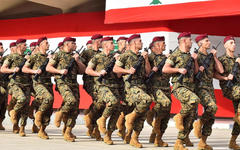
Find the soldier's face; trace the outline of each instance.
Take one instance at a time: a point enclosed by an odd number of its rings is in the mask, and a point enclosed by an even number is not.
[[[119,48],[121,46],[122,47],[126,47],[126,40],[122,40],[118,41]]]
[[[235,41],[234,40],[230,40],[226,42],[225,45],[226,49],[227,49],[232,52],[234,52],[236,47]]]
[[[70,50],[73,51],[76,46],[76,43],[72,41],[71,40],[68,44]]]
[[[189,38],[186,38],[185,41],[186,46],[190,49],[192,46],[192,40],[189,36]]]
[[[17,48],[18,47],[14,46],[10,48],[11,52],[11,53],[15,53]]]
[[[211,44],[211,43],[208,38],[206,38],[202,40],[201,39],[200,43],[203,48],[209,49]]]
[[[137,49],[140,49],[138,50],[142,49],[142,44],[143,46],[142,41],[139,37],[138,39],[137,39],[134,41]]]
[[[100,48],[102,47],[101,40],[102,38],[98,39],[96,39],[95,42],[97,43],[97,47]]]
[[[92,49],[92,44],[88,44],[87,47],[87,49]]]
[[[45,40],[41,42],[41,46],[42,46],[44,50],[48,50],[49,48],[49,44],[47,40]]]
[[[35,46],[33,46],[29,48],[31,49],[29,50],[33,51],[35,48]]]
[[[75,44],[74,42],[74,46],[73,50],[75,51],[77,48],[76,42]]]
[[[0,52],[3,52],[4,50],[2,45],[0,45]]]
[[[105,44],[105,48],[111,51],[114,50],[114,46],[113,41],[106,41]]]
[[[21,52],[24,52],[25,51],[27,47],[26,43],[20,43],[20,46],[19,44]]]

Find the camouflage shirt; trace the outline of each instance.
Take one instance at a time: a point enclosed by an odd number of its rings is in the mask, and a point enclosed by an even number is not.
[[[21,55],[17,53],[12,54],[8,55],[8,56],[4,61],[3,65],[7,65],[9,67],[7,68],[13,69],[20,66],[20,64],[22,64],[26,59],[25,60],[24,55]],[[11,78],[13,77],[13,74],[10,74],[9,77],[10,81],[10,85],[14,84],[29,85],[31,84],[31,80],[29,74],[25,74],[20,71],[16,74],[16,78],[15,79]]]
[[[66,69],[68,65],[70,65],[71,58],[72,59],[74,59],[71,52],[68,53],[63,51],[58,51],[60,52],[55,53],[53,57],[53,58],[50,59],[49,62],[51,64],[57,69],[62,70],[62,69]],[[55,74],[55,79],[58,85],[59,83],[70,84],[77,84],[77,80],[78,68],[77,64],[74,60],[74,63],[71,69],[70,68],[70,72],[67,73],[63,81],[61,78],[62,74]]]
[[[172,74],[172,79],[171,81],[173,85],[173,90],[177,89],[179,87],[183,86],[192,90],[194,90],[194,63],[193,61],[191,69],[184,75],[183,81],[181,84],[179,81],[180,73],[178,73]],[[171,65],[174,68],[185,68],[189,59],[192,59],[190,52],[186,53],[181,51],[178,49],[172,53],[168,58],[166,61],[166,63]]]
[[[169,83],[171,75],[163,73],[162,74],[161,76],[157,71],[153,76],[151,80],[151,85],[154,87],[163,87],[170,88],[170,83]],[[166,58],[166,56],[162,54],[159,54],[159,55],[152,52],[149,56],[149,61],[152,68],[155,67],[157,67],[162,61],[162,60]]]
[[[210,61],[209,68],[208,66],[207,72],[207,74],[205,70],[202,74],[202,77],[201,84],[197,86],[200,87],[198,86],[202,87],[203,86],[209,88],[213,88],[213,83],[212,85],[213,79],[213,78],[215,70],[215,62],[213,58]],[[198,59],[197,57],[198,63],[199,66],[203,66],[203,63],[207,56],[208,58],[210,54],[206,55],[200,51],[198,53]]]
[[[47,56],[46,54],[36,53],[35,55],[31,55],[30,57],[25,64],[28,67],[32,68],[34,70],[38,70],[44,63],[44,62],[48,60]],[[52,84],[51,81],[51,74],[49,72],[45,71],[42,73],[41,73],[37,81],[35,80],[34,79],[34,75],[32,75],[33,84],[34,83],[39,83],[48,84]]]
[[[0,73],[0,84],[4,84],[8,81],[5,81],[8,79],[4,77],[8,74],[6,74]],[[7,54],[7,56],[3,56],[0,60],[0,66],[2,66],[4,61],[8,56]]]
[[[102,53],[97,54],[92,58],[88,64],[88,66],[92,68],[92,69],[96,71],[100,71],[106,68],[114,58],[112,54],[111,54],[107,56],[104,52],[100,52]],[[116,74],[112,72],[111,72],[107,74],[103,77],[103,79],[101,83],[100,83],[96,80],[100,77],[94,77],[94,81],[99,85],[104,85],[110,87],[114,87],[118,88],[119,86],[117,79],[118,81],[118,79]]]

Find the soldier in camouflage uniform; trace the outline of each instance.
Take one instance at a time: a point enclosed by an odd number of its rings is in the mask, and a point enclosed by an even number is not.
[[[236,76],[234,77],[232,73],[233,65],[234,67],[235,62],[240,63],[240,58],[237,58],[234,54],[236,46],[234,38],[231,36],[227,36],[224,40],[224,46],[226,50],[226,52],[223,56],[219,57],[219,60],[222,64],[224,68],[224,73],[215,75],[217,76],[217,77],[220,81],[220,86],[222,90],[224,96],[232,101],[234,107],[235,115],[233,119],[234,121],[234,123],[232,131],[232,136],[229,144],[229,148],[236,150],[240,150],[240,146],[236,143],[236,140],[240,132],[240,109],[239,105],[240,101],[240,92],[239,94],[240,88],[240,80],[239,71],[238,72]],[[229,80],[233,80],[235,78],[237,79],[232,87],[227,87],[227,84]],[[238,69],[239,69],[239,65],[238,64]]]
[[[120,103],[119,87],[117,75],[112,72],[107,73],[104,69],[113,61],[114,57],[118,57],[116,56],[120,54],[115,54],[113,58],[113,54],[109,53],[114,50],[113,39],[112,37],[106,37],[101,40],[103,50],[104,51],[100,53],[95,55],[90,61],[86,70],[86,73],[89,75],[94,76],[95,83],[97,84],[98,88],[98,99],[94,109],[101,110],[103,110],[102,116],[97,120],[97,123],[100,131],[104,134],[105,134],[104,141],[107,144],[112,145],[113,143],[111,136],[116,127],[116,123],[120,113],[119,107]],[[110,118],[109,120],[107,130],[106,127],[106,121],[109,117]],[[98,81],[99,76],[103,76],[103,77],[102,81]],[[99,110],[98,113],[100,113]]]
[[[194,123],[194,135],[201,139],[198,145],[198,149],[210,150],[213,148],[207,144],[206,143],[207,137],[211,135],[212,129],[212,125],[214,124],[215,116],[217,109],[216,101],[214,93],[213,80],[214,74],[216,71],[220,73],[223,73],[223,67],[222,65],[217,58],[217,51],[214,49],[212,49],[210,54],[207,53],[207,49],[209,49],[211,43],[208,38],[208,34],[205,34],[197,36],[195,40],[199,47],[200,47],[198,53],[198,58],[197,58],[199,66],[200,66],[199,69],[202,73],[201,81],[195,81],[197,82],[195,90],[196,94],[197,94],[201,101],[200,102],[201,104],[204,108],[204,112],[202,116],[199,120]],[[214,57],[209,61],[209,66],[206,71],[204,70],[203,63],[206,58],[210,56],[211,55]]]
[[[6,111],[8,98],[7,85],[6,79],[4,79],[4,77],[5,75],[0,72],[0,98],[1,96],[0,103],[0,130],[5,130],[5,129],[2,124],[3,120],[5,119],[5,115]],[[0,41],[0,69],[3,63],[6,58],[7,57],[3,57],[4,50],[3,45]]]
[[[168,122],[170,118],[171,102],[171,95],[170,82],[169,84],[170,79],[170,75],[168,74],[161,74],[157,72],[159,71],[157,67],[167,56],[163,55],[163,51],[165,50],[165,39],[164,35],[159,37],[155,37],[150,45],[150,46],[152,52],[149,56],[149,61],[152,67],[152,71],[156,72],[151,79],[149,84],[150,88],[150,92],[153,96],[154,98],[155,106],[152,108],[154,113],[155,119],[152,123],[154,133],[156,133],[156,136],[154,140],[154,146],[167,147],[168,145],[169,144],[163,141],[162,142],[162,137],[167,127]]]
[[[2,67],[1,70],[3,73],[7,73],[12,74],[8,76],[10,80],[9,85],[8,85],[12,95],[13,99],[17,100],[16,101],[16,105],[15,103],[13,110],[10,111],[11,120],[13,124],[14,128],[18,126],[18,121],[20,118],[20,125],[21,125],[19,133],[20,136],[25,136],[25,128],[27,121],[29,109],[30,95],[31,90],[30,81],[31,83],[30,78],[27,74],[23,74],[20,69],[19,67],[24,64],[26,60],[24,57],[23,53],[26,49],[26,40],[24,39],[20,39],[16,41],[17,47],[17,53],[8,56],[4,62]],[[16,74],[16,76],[15,77],[12,75]]]
[[[128,42],[130,45],[130,50],[120,55],[119,61],[118,59],[114,67],[114,72],[120,74],[118,75],[122,74],[125,86],[125,91],[127,92],[126,99],[128,101],[128,105],[131,106],[131,110],[132,112],[125,117],[126,121],[125,124],[127,129],[127,133],[125,137],[125,143],[129,143],[133,146],[141,148],[142,144],[138,142],[138,137],[143,127],[144,122],[146,118],[146,112],[147,112],[152,101],[152,97],[147,93],[147,88],[145,84],[144,83],[145,78],[149,73],[151,69],[150,64],[148,60],[148,55],[145,51],[140,55],[138,50],[142,49],[142,45],[141,38],[139,34],[135,34],[131,36],[130,36],[128,40]],[[137,62],[140,57],[142,58],[143,56],[143,60],[140,64],[139,70],[136,73],[136,71],[133,67]],[[126,80],[131,73],[132,77],[132,81],[126,81]]]
[[[77,74],[82,73],[85,71],[85,65],[80,61],[79,56],[78,54],[74,54],[74,57],[72,54],[76,44],[75,45],[76,38],[66,37],[63,42],[63,50],[58,52],[54,54],[53,58],[50,59],[48,64],[46,68],[46,71],[55,74],[55,79],[58,91],[61,95],[63,99],[63,103],[61,107],[58,112],[56,112],[55,120],[54,122],[57,127],[60,127],[60,125],[64,115],[65,115],[67,119],[66,130],[64,134],[64,140],[71,142],[74,142],[76,137],[72,132],[72,128],[75,126],[77,117],[79,113],[79,101],[80,97],[79,92],[79,86],[77,83]],[[71,63],[69,62],[72,62],[72,67],[71,65],[69,70],[67,70],[67,68]]]
[[[169,56],[163,68],[163,72],[166,73],[172,74],[173,79],[172,77],[171,83],[172,81],[173,87],[172,92],[177,99],[180,100],[182,107],[180,113],[174,116],[174,119],[176,123],[176,127],[179,129],[178,138],[175,144],[174,149],[177,150],[184,150],[186,149],[183,144],[184,140],[187,138],[190,131],[195,118],[195,116],[198,104],[200,102],[200,98],[194,93],[195,84],[194,83],[194,73],[197,73],[198,70],[197,55],[196,53],[193,53],[191,58],[190,50],[192,45],[191,36],[191,34],[186,32],[182,32],[184,33],[179,34],[178,38],[179,48]],[[191,62],[189,66],[190,66],[189,71],[185,68],[188,62]],[[180,76],[183,76],[182,81],[180,80]]]
[[[101,136],[96,123],[97,118],[101,116],[100,115],[96,110],[93,110],[94,106],[97,101],[97,88],[92,77],[86,74],[84,74],[83,77],[83,87],[87,93],[91,96],[93,101],[89,108],[85,112],[85,117],[84,115],[85,123],[86,127],[88,128],[87,135],[96,138],[96,140],[102,140]],[[97,54],[101,52],[99,49],[101,47],[100,42],[103,36],[100,34],[96,34],[92,36],[91,39],[92,44],[91,49],[84,50],[80,55],[81,61],[87,66],[90,60]]]
[[[35,123],[40,129],[38,133],[38,136],[43,139],[50,139],[45,131],[45,129],[49,124],[51,115],[53,111],[52,107],[54,98],[53,96],[53,92],[51,80],[51,74],[47,72],[42,72],[45,71],[40,69],[40,68],[43,64],[47,62],[49,58],[47,57],[46,52],[49,48],[49,45],[46,37],[43,37],[38,39],[39,52],[34,55],[30,56],[30,57],[25,64],[23,68],[23,72],[30,74],[34,74],[32,76],[33,83],[33,87],[36,94],[35,95],[34,106],[37,112],[36,111],[35,118]],[[36,79],[33,77],[38,74],[40,76]]]

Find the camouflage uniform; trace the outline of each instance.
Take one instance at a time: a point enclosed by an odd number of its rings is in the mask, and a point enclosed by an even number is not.
[[[211,59],[208,70],[203,72],[202,75],[201,82],[197,84],[196,85],[195,93],[197,94],[200,99],[200,102],[201,104],[204,108],[204,112],[201,118],[202,122],[204,122],[204,124],[202,130],[202,135],[206,136],[210,136],[212,131],[212,125],[214,124],[215,116],[217,109],[216,101],[214,93],[214,88],[212,83],[213,81],[213,77],[215,70],[215,63],[214,59]],[[203,62],[208,56],[199,51],[198,54],[198,62],[199,66],[203,66]]]
[[[45,72],[42,73],[37,80],[34,80],[34,74],[32,79],[33,83],[33,87],[36,94],[35,96],[35,100],[32,103],[33,107],[38,111],[40,111],[44,113],[43,117],[42,118],[42,123],[45,127],[46,126],[49,124],[51,115],[53,111],[52,107],[53,105],[53,101],[54,101],[52,85],[51,80],[51,74],[45,71]],[[48,56],[40,53],[38,53],[36,54],[31,56],[25,64],[26,66],[35,70],[39,69],[48,58],[46,57]]]
[[[164,133],[167,127],[168,122],[170,118],[171,102],[171,95],[170,82],[169,84],[170,78],[171,76],[168,74],[163,74],[161,75],[157,72],[156,72],[150,81],[150,92],[153,94],[155,105],[153,108],[156,117],[161,117],[161,124],[160,122],[161,127],[160,130],[162,134]],[[154,53],[151,53],[149,56],[149,61],[152,67],[155,66],[157,66],[162,60],[166,58],[166,56],[162,54],[158,55]]]
[[[147,93],[147,88],[144,82],[146,73],[145,70],[145,62],[143,62],[139,70],[134,75],[133,73],[132,79],[129,83],[126,79],[129,75],[124,75],[123,78],[125,85],[126,97],[129,107],[131,107],[130,111],[134,110],[138,115],[138,116],[134,122],[133,126],[133,130],[140,132],[142,130],[144,122],[146,118],[146,113],[149,109],[149,107],[152,101],[152,97]],[[116,65],[125,69],[129,69],[134,65],[136,64],[138,60],[141,56],[136,54],[130,50],[126,52],[122,54],[121,53],[119,60],[116,61]]]
[[[104,76],[102,81],[101,83],[97,81],[98,77],[94,77],[94,80],[98,87],[98,98],[96,106],[97,108],[94,110],[103,110],[102,116],[105,118],[111,117],[110,118],[108,125],[108,131],[114,131],[116,127],[116,122],[120,113],[119,107],[120,103],[120,95],[118,90],[119,88],[118,80],[117,75],[112,72],[110,72]],[[101,52],[93,57],[90,61],[88,65],[88,67],[90,67],[94,69],[92,70],[99,71],[100,71],[106,68],[113,58],[113,55],[108,55],[108,56],[103,52]]]
[[[183,140],[186,138],[190,131],[192,127],[193,122],[195,118],[196,111],[199,101],[200,103],[200,99],[194,92],[194,63],[192,63],[192,67],[183,78],[183,82],[182,83],[178,82],[180,74],[178,73],[172,74],[172,78],[171,83],[172,81],[173,87],[172,92],[177,99],[180,100],[182,108],[181,109],[180,113],[183,117],[184,119],[183,120],[184,130],[180,131],[179,130],[178,139]],[[184,68],[186,65],[189,59],[192,59],[190,53],[186,53],[181,51],[178,49],[172,53],[168,58],[166,61],[166,63],[171,65],[172,67],[177,68]]]
[[[30,84],[31,83],[30,78],[28,74],[24,74],[21,72],[20,72],[16,74],[16,78],[14,79],[12,78],[13,74],[9,75],[9,77],[10,81],[8,85],[9,86],[10,94],[12,94],[12,100],[16,100],[16,104],[15,104],[13,109],[17,112],[19,118],[21,119],[20,124],[21,126],[25,126],[27,122],[26,122],[28,117],[28,113],[30,98],[31,87]],[[11,69],[17,67],[25,60],[24,55],[20,55],[16,53],[9,55],[4,62],[4,65],[8,66]]]
[[[228,98],[228,99],[232,100],[232,101],[234,108],[235,114],[239,114],[240,112],[240,92],[239,94],[240,88],[240,84],[239,82],[235,83],[232,89],[227,88],[226,83],[227,85],[227,81],[223,80],[220,80],[220,86],[222,90],[224,97]],[[237,57],[232,58],[226,54],[222,55],[224,56],[219,57],[219,60],[222,64],[224,68],[224,74],[223,72],[222,76],[228,76],[232,71],[232,69],[237,58]],[[237,122],[234,122],[232,133],[232,135],[239,135],[240,131],[240,127]],[[240,77],[238,72],[237,80],[239,81]]]
[[[61,78],[62,75],[58,74],[55,75],[55,79],[58,91],[61,95],[63,99],[63,102],[60,111],[67,115],[67,122],[66,126],[68,127],[72,127],[73,128],[75,126],[77,117],[79,112],[79,105],[80,101],[79,86],[77,82],[78,67],[75,61],[73,66],[63,80]],[[69,64],[72,58],[73,60],[72,53],[68,53],[63,51],[58,51],[60,52],[55,53],[53,57],[53,58],[50,59],[49,63],[55,67],[60,70],[65,69]]]

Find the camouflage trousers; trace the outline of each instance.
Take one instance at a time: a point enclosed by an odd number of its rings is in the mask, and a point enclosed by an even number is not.
[[[212,125],[213,125],[215,120],[215,116],[217,109],[216,101],[214,93],[214,89],[206,88],[197,88],[196,93],[199,97],[200,99],[200,103],[204,108],[204,112],[201,118],[202,121],[204,122],[202,130],[202,135],[209,136],[211,135],[212,131]]]
[[[5,86],[0,85],[0,98],[1,96],[0,101],[0,120],[4,120],[5,119],[5,115],[7,107],[8,97],[7,87]]]
[[[42,124],[46,126],[49,125],[51,114],[52,116],[53,108],[53,101],[54,101],[52,85],[47,85],[34,83],[33,87],[35,92],[35,98],[33,102],[32,101],[32,105],[36,111],[40,111],[43,112],[42,123]]]
[[[129,105],[129,110],[135,111],[138,115],[138,116],[134,122],[133,127],[134,130],[139,132],[143,129],[145,118],[146,120],[146,114],[149,109],[150,104],[152,103],[153,97],[146,92],[148,91],[144,88],[136,86],[132,86],[125,92],[127,92],[126,99]]]
[[[79,86],[77,84],[71,85],[64,84],[62,83],[58,83],[57,86],[58,86],[58,90],[63,99],[62,105],[60,109],[60,111],[62,111],[67,118],[67,121],[66,126],[69,127],[74,127],[76,123],[76,120],[78,116],[79,112],[79,105],[80,101]]]
[[[160,128],[161,133],[164,133],[167,127],[169,119],[170,119],[170,113],[172,100],[171,99],[171,91],[170,87],[169,89],[163,88],[165,89],[157,88],[152,88],[151,92],[152,92],[154,99],[155,104],[153,108],[154,116],[156,117],[160,117],[162,118],[160,124],[161,125]]]
[[[13,102],[11,102],[11,103],[15,104],[13,108],[17,113],[20,120],[20,125],[22,126],[26,126],[28,115],[29,110],[30,96],[31,88],[30,86],[22,85],[21,85],[14,84],[10,86],[10,90],[12,94],[12,98]]]
[[[178,135],[178,139],[182,139],[181,140],[185,139],[190,132],[193,127],[193,123],[196,117],[196,113],[198,104],[200,102],[200,98],[191,90],[185,87],[179,87],[174,90],[173,91],[174,96],[181,102],[181,108],[182,106],[180,113],[183,117],[184,118],[183,121],[184,129],[183,131],[179,131]]]
[[[111,117],[110,118],[110,120],[109,120],[107,129],[110,131],[114,131],[116,128],[116,123],[120,114],[120,95],[118,90],[119,90],[118,88],[114,88],[101,85],[98,88],[98,100],[96,106],[98,111],[99,110],[103,110],[102,116],[105,118]]]

